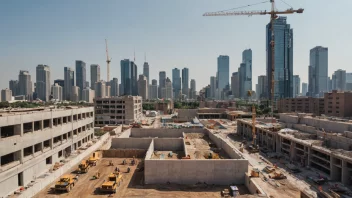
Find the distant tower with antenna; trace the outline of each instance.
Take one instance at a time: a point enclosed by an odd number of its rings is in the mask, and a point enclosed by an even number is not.
[[[111,81],[110,80],[110,66],[111,58],[109,58],[108,49],[107,39],[105,39],[106,47],[106,52],[107,60],[106,58],[107,66],[107,82]]]

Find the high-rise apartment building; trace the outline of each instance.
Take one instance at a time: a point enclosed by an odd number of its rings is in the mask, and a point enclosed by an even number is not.
[[[80,87],[76,86],[72,86],[71,101],[76,102],[78,102],[80,100],[81,96],[81,94]]]
[[[144,62],[143,67],[143,75],[146,76],[148,85],[148,87],[150,82],[149,77],[149,66],[148,62]]]
[[[149,99],[157,99],[158,97],[158,88],[157,81],[158,80],[154,79],[153,78],[152,83],[149,87],[150,91],[149,90],[150,95],[149,93]]]
[[[233,72],[231,78],[231,91],[234,98],[239,98],[239,77],[238,72]]]
[[[229,80],[230,76],[229,71],[229,56],[225,55],[220,55],[217,59],[217,73],[218,83],[217,87],[221,92],[228,84],[229,86]]]
[[[135,62],[131,62],[131,71],[132,77],[131,75],[132,85],[132,94],[133,96],[137,96],[138,94],[138,84],[137,65],[136,66]]]
[[[73,85],[74,87],[74,72],[71,68],[67,67],[64,67],[64,85],[63,89],[64,93],[64,100],[71,100],[72,90]]]
[[[210,93],[209,91],[210,98],[216,99],[215,98],[217,86],[217,80],[215,76],[211,76],[210,79]]]
[[[247,91],[249,91],[245,89],[245,83],[246,69],[246,65],[245,63],[241,63],[239,69],[238,68],[239,80],[239,97],[242,98],[246,98],[247,96]]]
[[[82,92],[82,100],[88,102],[88,103],[92,103],[94,102],[93,100],[95,96],[95,90],[93,90],[88,87],[86,87]]]
[[[306,83],[302,82],[302,96],[306,96],[308,91],[308,84]]]
[[[59,84],[55,83],[54,86],[53,84],[51,88],[52,92],[52,99],[58,101],[62,101],[63,99],[63,89]]]
[[[190,84],[190,98],[192,99],[196,99],[196,83],[195,79],[191,79]]]
[[[113,78],[110,82],[111,92],[111,96],[119,96],[119,87],[118,80],[117,78]]]
[[[189,97],[189,69],[187,68],[183,68],[182,71],[182,93],[184,96],[185,94],[188,99]]]
[[[6,88],[7,89],[2,89],[1,92],[1,102],[10,101],[12,100],[12,91],[10,89]]]
[[[47,101],[51,100],[49,98],[51,91],[50,72],[50,67],[46,65],[38,65],[36,68],[36,90],[37,98],[38,98],[43,101]]]
[[[165,81],[165,87],[164,87],[161,89],[162,93],[162,98],[167,99],[172,99],[173,97],[173,91],[172,84],[171,80],[167,77]]]
[[[295,98],[299,96],[300,94],[300,88],[301,82],[300,84],[300,79],[299,75],[294,75],[293,78],[293,97]]]
[[[352,73],[346,73],[346,90],[351,91],[352,91]]]
[[[274,99],[275,101],[281,98],[290,98],[293,94],[292,89],[293,91],[293,29],[291,29],[289,24],[286,23],[287,17],[280,17],[275,20],[273,24],[275,44],[274,64],[275,68],[274,73]],[[267,98],[271,99],[271,86],[272,78],[271,74],[272,68],[272,58],[271,43],[272,39],[271,35],[271,22],[266,27],[266,39],[267,63],[266,67],[268,80],[267,92],[269,97]]]
[[[81,92],[85,87],[86,85],[86,63],[80,60],[76,60],[76,87],[77,85],[80,89]]]
[[[338,69],[340,70],[335,71],[333,75],[332,76],[332,90],[335,90],[342,91],[346,90],[346,71],[344,70]]]
[[[105,81],[101,81],[103,80],[100,81],[95,83],[95,98],[102,98],[106,97],[106,85]]]
[[[181,81],[180,70],[178,68],[174,68],[172,71],[172,79],[173,91],[174,89],[173,94],[176,99],[179,99],[181,94]]]
[[[142,99],[146,100],[147,98],[148,100],[148,84],[147,77],[143,75],[139,75],[138,84],[138,93],[139,91],[138,95],[142,97]]]
[[[161,89],[165,87],[166,81],[166,72],[164,71],[160,71],[159,74],[159,81],[158,96],[160,98],[162,98],[162,93]]]
[[[252,87],[252,51],[251,49],[247,49],[242,52],[242,63],[246,64],[245,65],[245,75],[243,79],[244,81],[243,83],[245,92],[250,91],[248,90],[253,90]]]
[[[258,99],[262,99],[267,97],[266,93],[267,87],[267,77],[265,75],[261,75],[259,76],[258,77],[258,84],[257,93],[256,91],[257,97]]]
[[[95,83],[100,81],[100,66],[97,64],[92,64],[90,67],[91,80],[90,84],[91,82],[91,89],[94,90],[95,88]]]
[[[31,76],[28,71],[22,70],[20,70],[19,75],[19,79],[18,84],[19,90],[18,88],[19,94],[17,95],[24,95],[27,100],[31,100],[32,98],[33,91],[32,86]]]
[[[12,95],[15,96],[19,95],[19,87],[18,85],[19,81],[17,80],[10,80],[9,83],[9,88],[12,92]]]
[[[310,96],[315,97],[319,96],[322,97],[324,92],[328,92],[328,48],[322,47],[323,46],[318,46],[310,50],[310,64],[308,68],[309,76],[309,82],[308,91]]]

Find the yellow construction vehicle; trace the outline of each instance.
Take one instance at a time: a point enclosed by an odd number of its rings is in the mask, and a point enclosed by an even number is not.
[[[78,168],[77,172],[80,173],[87,173],[91,165],[91,164],[86,161],[88,160],[82,160],[78,167]]]
[[[101,189],[100,187],[101,192],[106,193],[116,193],[118,185],[119,186],[122,181],[122,177],[123,177],[121,173],[117,172],[116,172],[114,173],[109,174],[107,181],[106,181],[102,184]]]
[[[263,170],[264,171],[267,173],[271,173],[275,171],[275,168],[274,168],[270,166],[266,166]]]
[[[70,192],[73,187],[74,187],[76,180],[75,176],[71,175],[63,175],[60,179],[60,180],[56,182],[55,187],[55,192],[60,191],[65,191]]]
[[[88,159],[88,163],[92,166],[96,166],[97,165],[97,161],[101,158],[99,158],[100,154],[99,152],[94,152],[90,158]]]
[[[277,171],[273,172],[273,174],[269,175],[269,178],[276,179],[286,179],[287,178],[283,173],[279,172],[275,172]]]

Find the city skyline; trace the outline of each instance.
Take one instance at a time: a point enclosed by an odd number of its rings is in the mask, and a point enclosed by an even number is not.
[[[208,1],[200,5],[196,2],[179,1],[170,3],[162,2],[155,8],[156,2],[147,3],[141,2],[135,2],[101,3],[97,5],[92,2],[86,5],[73,2],[70,9],[63,5],[46,3],[47,7],[24,10],[28,17],[23,21],[31,23],[21,28],[23,22],[13,21],[20,9],[25,7],[27,3],[23,3],[18,9],[12,2],[2,3],[1,9],[4,20],[10,22],[1,22],[4,32],[0,33],[4,39],[1,51],[0,65],[13,68],[12,70],[4,71],[3,75],[10,78],[0,78],[0,84],[2,88],[7,88],[9,79],[15,79],[19,70],[28,70],[35,80],[35,66],[39,64],[46,64],[51,66],[51,80],[62,78],[62,67],[68,67],[75,68],[74,60],[84,60],[88,64],[100,64],[102,76],[106,76],[105,47],[104,38],[109,39],[109,54],[112,58],[110,76],[120,78],[119,61],[126,58],[133,59],[133,49],[136,49],[136,63],[140,69],[137,75],[142,74],[143,54],[148,52],[148,61],[150,65],[150,79],[158,79],[158,72],[165,70],[171,79],[171,69],[189,67],[192,77],[197,81],[198,89],[209,84],[209,77],[216,73],[216,57],[222,54],[230,56],[230,74],[237,71],[237,67],[241,62],[241,51],[247,48],[253,49],[253,90],[257,81],[257,76],[266,74],[265,61],[265,26],[269,21],[269,17],[205,18],[201,16],[204,11],[214,11],[243,5],[245,2],[224,1],[220,3]],[[326,6],[325,1],[319,1],[319,5],[314,1],[306,2],[302,0],[292,3],[294,7],[303,7],[306,11],[302,16],[294,15],[287,17],[288,22],[294,30],[294,75],[299,74],[302,82],[308,82],[308,73],[304,72],[309,64],[309,49],[321,45],[329,48],[329,77],[338,69],[348,70],[347,52],[338,50],[350,41],[345,31],[333,31],[338,26],[342,27],[341,22],[329,16],[336,5]],[[79,17],[72,11],[80,7],[88,10],[107,8],[112,9],[117,6],[136,6],[136,17],[126,18],[122,12],[120,17],[116,17],[115,14],[103,14],[95,19],[91,25],[86,22],[93,17],[85,15]],[[156,32],[155,37],[148,34],[135,37],[127,28],[116,37],[116,28],[122,24],[137,21],[136,29]],[[120,18],[127,21],[116,20],[111,22],[117,27],[99,30],[99,34],[81,33],[87,29],[96,29],[102,27],[99,20],[106,21],[106,16]],[[52,6],[56,7],[59,12],[45,19],[41,17],[38,22],[34,22],[44,11]],[[176,35],[169,30],[170,26],[161,22],[167,19],[177,29],[188,29],[187,33]],[[56,23],[67,17],[75,17],[75,23],[82,23],[79,29],[71,24]],[[150,9],[151,15],[143,19],[139,13],[142,9],[135,4],[145,5]],[[175,6],[177,9],[168,14],[157,9],[161,7],[166,8]],[[328,29],[324,25],[313,22],[318,20],[333,21]],[[162,23],[165,27],[148,26],[151,19],[156,19],[155,24]],[[269,9],[269,3],[247,9]],[[332,32],[344,42],[331,41],[330,36]],[[236,27],[247,23],[251,26],[243,28],[243,32],[236,31]],[[204,42],[213,47],[211,50],[205,50],[201,47]],[[224,26],[228,28],[225,32],[218,33],[217,28]],[[59,16],[65,18],[57,18],[60,11],[67,11],[67,16]],[[277,2],[279,10],[287,8],[284,4]],[[222,35],[222,39],[212,39],[218,35]],[[352,4],[348,0],[339,4]],[[39,22],[45,22],[46,26],[41,27]],[[186,13],[186,16],[180,16],[180,12]],[[86,79],[91,79],[88,71]],[[64,31],[56,31],[59,29],[68,29]],[[198,12],[190,12],[196,8]],[[14,29],[20,30],[13,34]],[[50,30],[51,25],[57,25]],[[166,18],[159,18],[162,14]],[[248,1],[249,4],[256,1]],[[183,6],[187,3],[191,6]],[[46,31],[41,31],[42,27]],[[53,40],[57,39],[60,43]],[[307,18],[311,20],[302,20]],[[208,69],[203,71],[204,67]]]

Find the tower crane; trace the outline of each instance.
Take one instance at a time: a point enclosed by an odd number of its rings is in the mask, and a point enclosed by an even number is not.
[[[107,39],[105,39],[106,47],[106,52],[107,60],[106,58],[107,66],[107,82],[111,81],[110,80],[110,63],[112,58],[109,58],[108,49]]]
[[[270,1],[265,1],[253,4],[232,9],[215,12],[207,12],[202,15],[205,16],[232,16],[245,15],[249,16],[258,15],[270,15],[270,20],[271,40],[270,44],[271,50],[271,90],[270,89],[271,95],[271,115],[273,118],[273,109],[275,105],[274,92],[275,78],[274,80],[275,62],[274,56],[275,54],[275,43],[274,30],[273,26],[274,24],[274,20],[281,14],[290,14],[299,13],[299,14],[303,13],[304,9],[300,8],[296,10],[292,8],[283,11],[279,11],[275,9],[275,0],[270,0],[271,6],[271,11],[232,11],[235,9],[247,7],[255,5],[265,3]],[[288,4],[282,0],[285,4]]]

